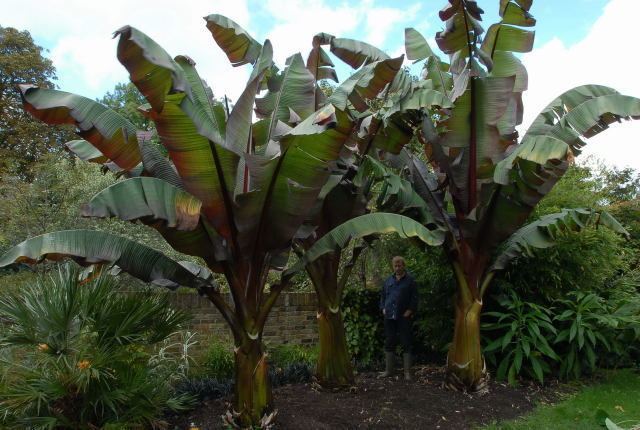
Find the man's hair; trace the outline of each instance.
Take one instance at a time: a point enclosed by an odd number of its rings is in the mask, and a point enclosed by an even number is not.
[[[405,265],[406,265],[406,261],[405,261],[404,257],[400,256],[394,256],[392,259],[392,264],[396,262],[396,261],[400,261]]]

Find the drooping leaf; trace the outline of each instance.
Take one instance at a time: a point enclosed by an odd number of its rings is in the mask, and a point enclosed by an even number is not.
[[[415,62],[425,59],[434,55],[434,54],[424,37],[416,30],[412,28],[405,28],[405,50],[407,59],[412,60]]]
[[[191,195],[172,185],[159,179],[143,177],[118,182],[95,195],[81,210],[81,216],[103,218],[116,217],[126,221],[139,221],[156,229],[175,250],[203,258],[213,270],[218,270],[217,261],[227,259],[221,242],[221,238],[208,228],[200,218],[201,203]]]
[[[343,249],[351,240],[375,234],[396,233],[403,238],[414,238],[430,246],[440,246],[444,240],[444,233],[440,230],[430,230],[418,222],[408,217],[396,214],[378,212],[376,213],[363,215],[350,220],[332,230],[315,243],[294,266],[286,271],[285,275],[299,271],[307,264],[328,253],[334,252],[339,249]]]
[[[133,82],[150,103],[151,107],[145,112],[155,122],[160,140],[167,149],[183,183],[185,190],[202,202],[204,215],[220,235],[230,240],[234,230],[232,213],[233,205],[232,198],[239,158],[237,154],[224,147],[219,133],[203,105],[199,103],[197,95],[192,92],[189,82],[182,68],[158,45],[151,39],[139,31],[130,27],[125,27],[117,32],[120,37],[118,45],[118,58],[127,69]]]
[[[590,138],[607,129],[610,123],[619,122],[623,119],[640,119],[640,99],[615,93],[611,89],[604,87],[584,86],[573,89],[559,97],[560,101],[556,100],[534,121],[525,136],[546,135],[552,136],[567,143],[575,154],[579,154],[581,149],[585,144],[581,137]]]
[[[137,177],[118,182],[108,187],[93,197],[89,203],[83,206],[81,214],[86,217],[94,217],[105,218],[114,216],[126,221],[150,217],[148,224],[160,220],[165,221],[165,226],[187,231],[194,230],[198,224],[201,204],[196,198],[163,180],[149,177]]]
[[[19,85],[24,108],[35,117],[44,122],[51,125],[60,124],[74,124],[77,128],[77,134],[89,143],[106,157],[125,170],[130,170],[136,167],[141,161],[137,143],[135,126],[119,114],[93,100],[70,93],[28,85]],[[86,151],[87,146],[83,145]]]
[[[256,41],[238,24],[232,20],[222,15],[216,14],[212,14],[204,18],[210,31],[215,41],[226,54],[233,66],[238,66],[250,63],[255,63],[259,56],[262,46]]]
[[[330,44],[330,51],[343,61],[355,69],[360,68],[361,66],[389,59],[391,58],[381,50],[365,42],[352,39],[342,38],[332,38]]]
[[[533,249],[542,249],[554,246],[559,238],[568,231],[580,231],[591,226],[602,225],[620,234],[628,236],[628,232],[623,228],[621,224],[605,211],[597,211],[590,209],[563,209],[562,212],[544,216],[537,220],[523,227],[514,233],[505,244],[503,249],[494,261],[489,270],[492,271],[503,270],[511,260],[523,255],[532,255]]]
[[[345,110],[349,102],[353,104],[355,108],[361,112],[365,111],[367,107],[365,100],[374,98],[391,82],[400,69],[403,61],[403,56],[397,58],[385,60],[369,64],[365,66],[356,72],[335,89],[329,100],[338,110]]]
[[[96,148],[87,141],[83,139],[69,141],[65,144],[70,151],[83,161],[85,161],[99,164],[103,164],[110,160]]]
[[[0,258],[0,267],[4,267],[14,263],[26,263],[33,264],[46,259],[56,261],[66,258],[70,258],[82,265],[86,265],[107,263],[114,264],[126,272],[139,279],[146,282],[151,282],[162,279],[171,281],[162,285],[169,287],[186,286],[195,288],[204,287],[210,287],[211,285],[193,274],[178,263],[158,251],[125,238],[105,232],[85,230],[68,230],[46,234],[28,239],[12,248]]]
[[[496,51],[506,51],[522,53],[526,53],[532,50],[534,41],[535,33],[531,31],[524,30],[510,25],[500,24],[493,24],[489,29],[481,47],[482,51],[490,56]]]
[[[139,136],[138,140],[141,157],[144,170],[149,175],[167,182],[172,185],[183,190],[183,184],[172,164],[160,152],[154,143],[148,140],[142,140]]]
[[[495,166],[492,183],[485,184],[481,187],[480,202],[469,221],[473,230],[466,235],[472,238],[486,252],[505,240],[524,223],[535,206],[551,189],[567,170],[571,153],[569,147],[563,142],[552,137],[537,136],[526,140],[507,157]]]

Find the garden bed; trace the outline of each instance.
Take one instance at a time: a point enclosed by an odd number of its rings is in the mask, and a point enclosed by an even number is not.
[[[394,428],[411,429],[467,429],[484,424],[518,417],[533,409],[538,402],[550,402],[557,398],[557,390],[553,388],[541,389],[537,386],[513,387],[497,382],[491,383],[489,393],[484,395],[467,395],[450,391],[442,387],[444,376],[443,369],[439,367],[425,366],[416,368],[415,382],[406,382],[399,378],[377,379],[377,373],[363,373],[358,376],[357,387],[347,392],[326,392],[315,389],[313,384],[296,384],[279,387],[273,390],[278,411],[276,429],[354,429],[365,428],[388,429]],[[187,429],[190,422],[196,423],[201,430],[219,429],[223,428],[220,416],[225,412],[227,399],[218,399],[205,402],[194,411],[172,421],[170,428]]]

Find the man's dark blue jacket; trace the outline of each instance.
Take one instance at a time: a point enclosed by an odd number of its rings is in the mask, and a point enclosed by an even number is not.
[[[395,274],[391,275],[384,283],[381,292],[380,304],[379,305],[381,311],[384,310],[386,319],[400,319],[406,310],[410,309],[414,315],[418,305],[418,296],[417,285],[413,277],[410,274],[406,273],[401,279],[397,280]]]

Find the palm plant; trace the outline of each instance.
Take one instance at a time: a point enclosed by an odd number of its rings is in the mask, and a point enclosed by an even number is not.
[[[3,325],[0,347],[7,355],[2,364],[7,372],[0,385],[0,422],[8,428],[101,428],[108,426],[121,428],[154,427],[163,425],[162,417],[166,409],[183,410],[192,405],[192,399],[174,394],[169,380],[175,379],[174,366],[170,365],[170,357],[155,359],[145,349],[161,343],[188,321],[187,315],[170,307],[167,295],[144,292],[120,294],[113,277],[103,275],[81,280],[79,270],[67,266],[52,274],[50,280],[41,280],[20,291],[5,295],[0,300],[0,315]]]
[[[602,224],[626,235],[625,229],[608,214],[585,209],[567,210],[547,216],[522,227],[535,206],[563,175],[588,138],[606,129],[611,122],[640,117],[640,99],[622,95],[607,86],[587,85],[569,90],[550,103],[534,121],[520,142],[516,128],[522,121],[522,93],[527,87],[527,71],[515,54],[531,51],[534,33],[522,28],[534,26],[535,21],[529,12],[531,0],[500,0],[500,22],[491,26],[482,41],[481,10],[474,0],[450,0],[439,16],[445,21],[445,29],[435,35],[440,50],[450,55],[450,65],[440,60],[417,31],[408,28],[405,33],[406,57],[418,61],[425,60],[423,80],[388,92],[381,110],[370,122],[372,127],[387,125],[388,131],[377,136],[381,148],[398,152],[414,134],[424,148],[427,165],[414,155],[403,158],[408,177],[430,215],[429,227],[435,224],[444,236],[444,245],[457,282],[454,337],[448,353],[448,385],[453,388],[474,391],[486,389],[487,371],[480,344],[480,316],[484,296],[494,276],[513,259],[533,249],[553,246],[557,237],[564,231]],[[327,235],[309,250],[307,258],[312,261],[365,232],[395,231],[406,237],[407,221],[381,214],[371,214],[349,221]],[[429,88],[445,94],[453,104],[451,110],[439,102],[440,109],[425,109],[408,102],[393,103],[392,99],[409,93],[401,88]],[[405,188],[388,187],[389,197],[382,198],[402,213],[403,202],[412,202],[411,207],[421,206]],[[380,51],[368,50],[363,56],[379,57]]]
[[[266,280],[271,270],[281,270],[287,262],[291,242],[330,176],[330,165],[338,158],[344,143],[353,132],[355,122],[345,110],[328,103],[318,110],[316,79],[305,67],[300,54],[292,56],[280,74],[273,63],[271,42],[258,43],[233,21],[217,14],[205,18],[213,37],[234,65],[250,64],[254,66],[246,87],[230,113],[212,100],[212,91],[198,75],[192,60],[185,56],[172,57],[141,31],[128,26],[118,30],[118,59],[128,70],[132,81],[149,102],[140,109],[154,122],[160,142],[168,151],[169,159],[164,158],[150,140],[123,117],[92,100],[72,94],[22,85],[21,90],[25,109],[49,124],[73,123],[82,139],[69,147],[84,159],[107,164],[128,177],[99,193],[81,209],[84,216],[139,221],[156,229],[174,249],[199,258],[207,267],[172,260],[154,250],[124,238],[103,232],[75,230],[52,233],[27,240],[13,248],[0,260],[0,267],[16,262],[32,262],[69,256],[81,264],[111,263],[141,279],[169,287],[188,286],[207,296],[227,321],[234,337],[236,376],[233,417],[243,425],[268,425],[273,407],[262,334],[267,317],[288,279],[269,285]],[[343,99],[374,96],[394,77],[402,58],[372,63],[368,73],[340,87]],[[226,303],[210,272],[224,273],[234,303]],[[263,87],[270,88],[263,98],[255,98]],[[259,120],[253,121],[254,104]]]

